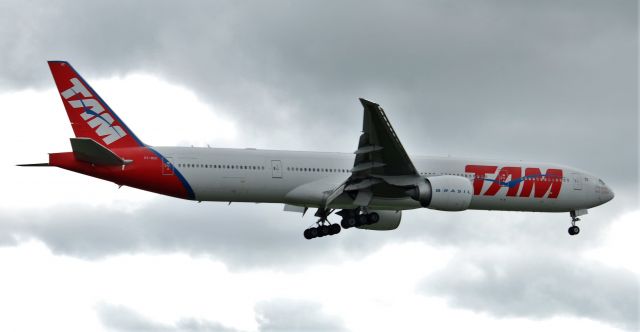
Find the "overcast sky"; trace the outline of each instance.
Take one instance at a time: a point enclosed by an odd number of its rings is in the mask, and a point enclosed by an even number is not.
[[[0,3],[0,107],[7,120],[0,122],[3,151],[0,162],[4,190],[0,202],[0,330],[143,331],[378,331],[540,330],[631,331],[639,329],[640,265],[637,258],[640,211],[638,204],[638,11],[637,1],[431,1],[302,1],[239,2],[235,1],[108,1],[6,1]],[[69,60],[146,144],[242,147],[350,152],[356,149],[362,118],[359,96],[382,104],[408,152],[413,155],[445,155],[554,162],[583,169],[604,179],[617,194],[614,200],[582,217],[580,236],[568,237],[569,214],[514,213],[479,211],[449,213],[426,210],[406,211],[398,231],[388,232],[349,230],[330,238],[303,240],[302,232],[314,219],[282,211],[282,205],[207,203],[199,204],[125,188],[58,169],[21,169],[13,164],[46,161],[48,152],[68,151],[72,131],[45,61]]]

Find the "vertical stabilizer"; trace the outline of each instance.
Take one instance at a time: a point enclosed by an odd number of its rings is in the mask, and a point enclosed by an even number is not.
[[[108,148],[119,148],[145,146],[91,87],[73,68],[67,61],[49,61],[48,63],[76,137],[81,138],[89,138]]]

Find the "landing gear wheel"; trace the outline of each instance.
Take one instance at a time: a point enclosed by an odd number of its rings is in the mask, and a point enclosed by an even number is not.
[[[327,227],[329,227],[329,235],[333,235],[338,234],[341,230],[341,229],[340,225],[336,224],[333,224]]]
[[[303,234],[305,238],[305,239],[309,240],[314,238],[311,234],[311,229],[306,229],[303,233]]]
[[[329,226],[323,225],[322,225],[318,227],[318,236],[321,237],[328,235],[330,235],[330,231]]]
[[[318,229],[314,227],[315,228],[311,228],[309,229],[309,233],[311,237],[312,238],[314,238],[318,237]]]
[[[341,224],[342,228],[348,229],[349,228],[356,226],[356,221],[355,217],[347,217],[342,219]]]
[[[568,232],[571,236],[579,234],[580,230],[580,228],[579,227],[574,225],[574,226],[569,227]]]
[[[367,215],[367,224],[369,225],[377,223],[380,219],[380,218],[379,214],[375,212],[372,212]]]
[[[356,226],[360,226],[367,225],[368,223],[368,219],[366,214],[362,214],[357,216],[357,221]]]

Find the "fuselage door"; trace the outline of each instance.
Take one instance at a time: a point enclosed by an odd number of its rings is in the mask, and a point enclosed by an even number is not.
[[[162,163],[162,175],[174,175],[174,168],[173,164],[172,159],[171,157],[167,157],[165,162]]]
[[[282,178],[282,164],[280,160],[273,160],[271,161],[272,173],[272,177],[275,178]]]
[[[583,188],[583,184],[581,175],[576,173],[572,173],[572,175],[571,179],[573,183],[573,189],[576,190],[582,190]]]

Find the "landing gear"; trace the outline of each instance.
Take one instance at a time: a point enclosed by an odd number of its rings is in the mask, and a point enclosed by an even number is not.
[[[318,237],[322,237],[330,235],[335,235],[341,232],[341,227],[345,229],[375,224],[380,221],[380,215],[375,212],[368,212],[357,209],[345,209],[338,212],[336,214],[341,216],[342,218],[340,225],[330,223],[327,218],[332,211],[319,209],[315,216],[320,219],[316,222],[317,226],[306,229],[303,233],[304,237],[309,240]]]
[[[580,221],[580,218],[577,217],[576,211],[571,211],[570,214],[572,219],[571,224],[572,226],[568,228],[568,231],[569,235],[573,236],[579,234],[580,230],[580,228],[579,227],[575,225],[577,221]]]
[[[569,235],[575,235],[579,234],[580,230],[581,229],[577,226],[570,226],[568,230]]]
[[[306,229],[303,233],[304,237],[309,240],[318,237],[323,237],[329,235],[334,235],[338,234],[341,230],[340,225],[336,224],[332,224],[328,221],[327,216],[333,211],[323,210],[319,209],[315,215],[320,219],[316,222],[317,226]]]
[[[322,237],[330,235],[334,235],[338,234],[341,230],[340,225],[336,224],[320,224],[316,227],[312,227],[307,229],[303,232],[304,237],[309,240],[318,237]]]
[[[343,217],[341,224],[342,228],[349,229],[347,228],[355,227],[358,223],[356,216],[346,216],[348,217]]]
[[[342,227],[346,229],[354,227],[369,225],[377,223],[380,219],[379,214],[375,212],[365,213],[359,213],[359,209],[354,209],[350,210],[342,210],[336,214],[343,216],[341,223]]]

